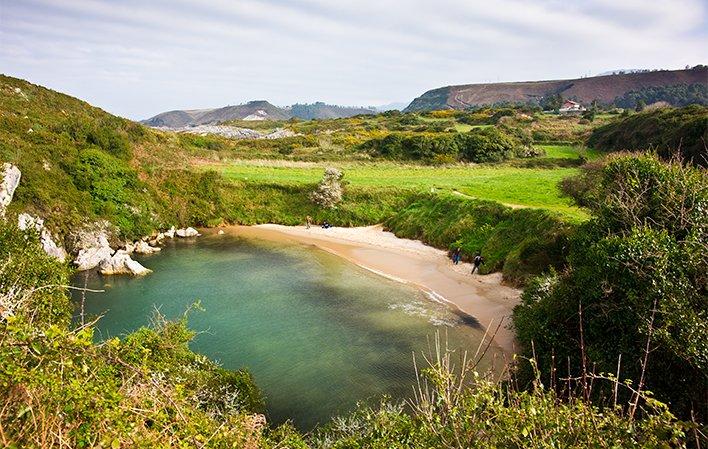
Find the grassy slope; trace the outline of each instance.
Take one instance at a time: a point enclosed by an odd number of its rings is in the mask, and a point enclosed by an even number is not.
[[[130,121],[113,116],[82,101],[15,78],[0,75],[0,160],[15,163],[22,172],[22,179],[10,208],[11,212],[28,211],[45,219],[50,229],[61,236],[82,223],[99,219],[107,219],[117,226],[120,238],[133,238],[148,234],[152,229],[173,224],[207,224],[207,220],[220,213],[220,195],[226,190],[218,178],[208,173],[201,173],[191,170],[179,136],[156,132]]]
[[[441,190],[447,192],[456,191],[468,196],[480,199],[496,201],[516,207],[534,207],[562,213],[575,220],[583,219],[587,215],[580,209],[573,206],[568,198],[561,197],[557,184],[562,179],[577,173],[577,169],[564,168],[553,170],[540,170],[501,166],[467,167],[458,167],[405,166],[389,163],[363,164],[336,163],[344,172],[347,183],[353,188],[387,187],[420,191]],[[243,161],[220,165],[214,165],[226,178],[251,183],[269,183],[287,185],[297,185],[314,184],[321,178],[325,164],[305,167],[292,166],[288,167]]]

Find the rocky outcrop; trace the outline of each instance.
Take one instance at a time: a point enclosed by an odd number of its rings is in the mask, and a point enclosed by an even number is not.
[[[4,218],[7,206],[11,203],[15,191],[20,182],[21,174],[20,170],[15,166],[8,163],[3,163],[0,182],[0,218]]]
[[[111,258],[113,251],[110,246],[103,246],[99,247],[93,247],[80,250],[74,261],[75,264],[78,271],[86,271],[98,267],[103,261]]]
[[[138,262],[132,259],[128,253],[124,250],[118,250],[110,257],[102,260],[99,265],[99,272],[104,275],[112,275],[125,274],[141,276],[152,272],[152,270],[147,269]]]
[[[54,242],[53,238],[49,232],[44,226],[44,221],[40,218],[34,217],[26,213],[21,213],[18,217],[18,227],[22,230],[34,229],[40,234],[40,241],[45,252],[47,254],[63,262],[66,260],[67,254],[65,250]]]
[[[110,259],[114,252],[110,245],[111,229],[111,223],[105,222],[95,222],[77,231],[72,234],[74,240],[73,245],[74,252],[77,254],[74,263],[79,271],[89,270],[97,267],[105,260]]]
[[[197,230],[191,227],[187,227],[189,228],[183,229],[185,228],[176,230],[176,235],[181,238],[196,237],[201,235]]]

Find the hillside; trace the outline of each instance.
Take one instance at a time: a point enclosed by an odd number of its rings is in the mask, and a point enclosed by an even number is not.
[[[286,120],[292,116],[285,110],[275,106],[266,101],[261,100],[259,101],[251,101],[242,105],[229,106],[213,109],[191,110],[180,110],[165,112],[141,122],[144,124],[155,127],[168,127],[173,128],[191,125],[208,124],[213,124],[231,120],[262,120],[266,119],[273,120]]]
[[[165,112],[140,122],[146,125],[154,127],[162,127],[177,128],[192,125],[213,124],[236,120],[245,120],[249,121],[260,120],[286,120],[294,117],[305,120],[318,119],[344,118],[362,114],[372,114],[376,111],[364,108],[330,105],[320,102],[309,104],[297,104],[283,108],[275,106],[267,101],[261,100],[257,101],[251,101],[245,104],[212,109],[192,110],[178,110]]]
[[[582,103],[589,103],[595,100],[605,104],[610,104],[627,93],[651,87],[699,84],[708,84],[708,66],[698,66],[688,70],[663,71],[621,74],[576,79],[475,84],[451,86],[430,90],[414,100],[404,111],[408,112],[443,109],[456,109],[461,110],[478,106],[505,103],[530,103],[537,104],[546,97],[558,94],[567,99],[573,99]]]

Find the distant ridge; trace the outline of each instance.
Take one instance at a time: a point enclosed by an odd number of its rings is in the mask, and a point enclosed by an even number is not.
[[[284,108],[275,106],[265,100],[249,101],[245,104],[212,109],[194,110],[178,110],[165,112],[140,122],[149,126],[160,127],[178,128],[193,125],[215,124],[232,120],[286,120],[294,117],[306,120],[314,119],[341,118],[364,114],[374,114],[376,110],[365,108],[337,106],[318,102],[311,104],[297,104]]]
[[[429,90],[415,100],[403,111],[407,112],[446,109],[455,109],[462,110],[472,107],[505,103],[539,103],[544,97],[559,94],[564,98],[590,104],[594,100],[607,104],[613,103],[615,99],[629,92],[650,87],[670,86],[682,84],[708,84],[708,66],[697,66],[691,69],[668,71],[658,71],[620,74],[565,80],[533,81],[474,84],[450,86]]]

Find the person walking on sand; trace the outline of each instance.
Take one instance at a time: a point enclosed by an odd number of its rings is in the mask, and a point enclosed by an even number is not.
[[[308,214],[306,217],[306,229],[310,229],[312,224],[312,219]]]
[[[473,268],[471,274],[475,274],[475,271],[479,272],[479,269],[480,265],[484,263],[484,259],[478,251],[473,260]]]
[[[458,265],[461,259],[461,249],[462,248],[458,247],[453,251],[452,257],[453,263],[456,265]]]

